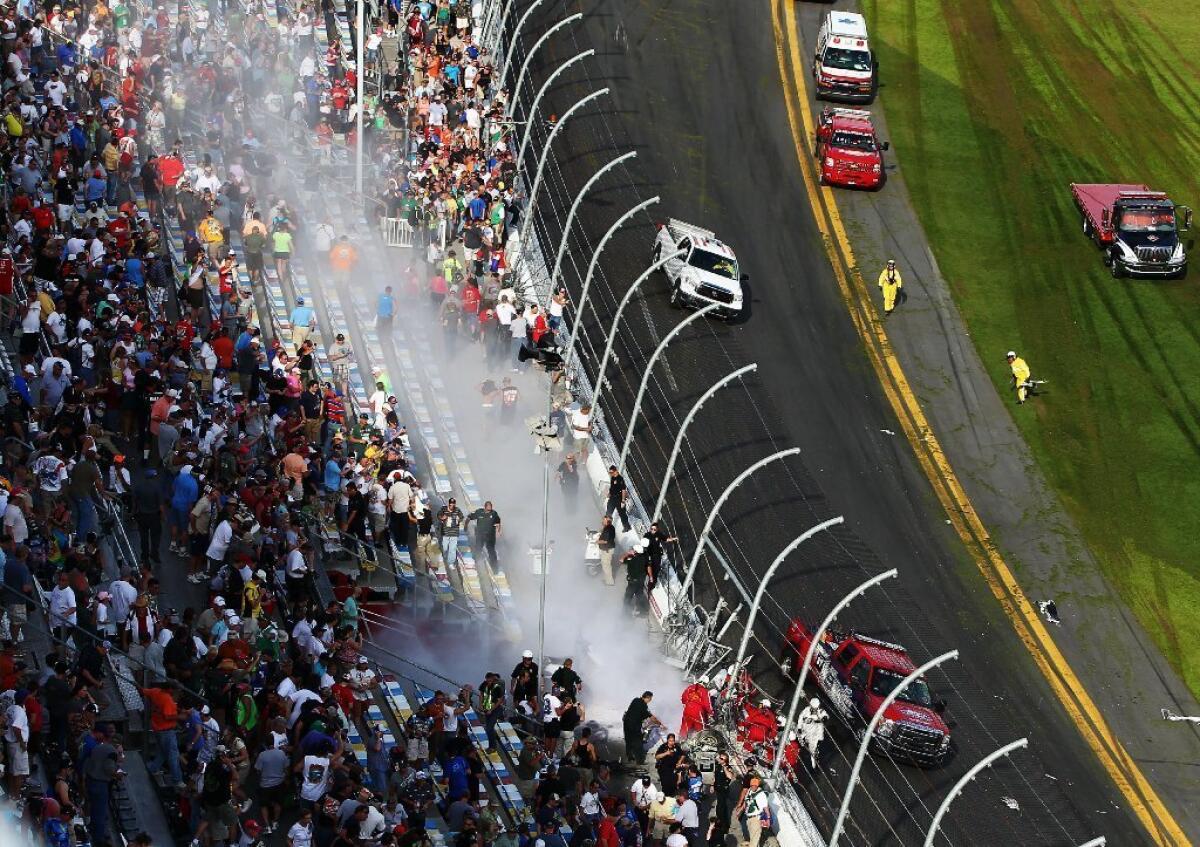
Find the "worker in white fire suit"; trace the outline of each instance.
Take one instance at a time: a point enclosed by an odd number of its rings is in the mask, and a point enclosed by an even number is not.
[[[812,766],[815,770],[818,763],[818,748],[826,733],[825,722],[828,718],[828,714],[823,708],[819,699],[814,696],[806,707],[799,714],[798,721],[802,742],[809,753]]]

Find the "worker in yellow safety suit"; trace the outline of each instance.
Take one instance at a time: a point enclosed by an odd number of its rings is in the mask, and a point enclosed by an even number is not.
[[[1014,387],[1016,391],[1018,404],[1024,403],[1028,392],[1028,383],[1031,376],[1031,372],[1027,362],[1013,351],[1009,351],[1005,356],[1011,369]]]
[[[895,307],[897,298],[902,288],[902,277],[896,266],[896,260],[890,259],[878,277],[878,283],[883,295],[884,316],[890,315]]]

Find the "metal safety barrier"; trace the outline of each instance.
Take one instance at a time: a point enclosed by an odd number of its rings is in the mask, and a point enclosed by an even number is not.
[[[390,247],[412,248],[413,244],[414,229],[406,218],[381,218],[381,230],[385,243]]]

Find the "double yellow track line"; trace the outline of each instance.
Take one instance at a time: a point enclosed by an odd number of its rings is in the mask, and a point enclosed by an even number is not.
[[[805,83],[806,70],[793,0],[771,0],[772,20],[791,133],[809,199],[845,303],[878,378],[923,471],[930,482],[951,523],[1036,664],[1083,737],[1156,844],[1165,847],[1181,847],[1192,843],[1114,734],[1052,638],[986,530],[948,460],[902,370],[857,263],[831,190],[819,186],[813,158],[809,154],[815,126]]]

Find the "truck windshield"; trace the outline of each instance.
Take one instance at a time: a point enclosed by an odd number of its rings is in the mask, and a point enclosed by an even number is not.
[[[863,72],[867,72],[871,70],[870,54],[866,51],[834,47],[830,47],[825,50],[822,63],[824,67],[836,70],[845,70]]]
[[[696,249],[692,253],[688,263],[693,267],[734,280],[739,279],[736,261],[704,250]]]
[[[872,676],[871,685],[871,692],[877,696],[885,697],[895,689],[904,680],[904,675],[882,668],[876,668]],[[909,684],[897,699],[912,704],[927,707],[932,707],[932,698],[927,685],[924,680],[918,679]]]
[[[872,152],[876,149],[874,138],[868,135],[858,133],[842,132],[834,132],[832,139],[832,146],[841,149],[848,149]]]
[[[1151,208],[1140,209],[1134,208],[1124,210],[1121,215],[1120,230],[1131,232],[1175,232],[1175,218],[1173,209]]]

